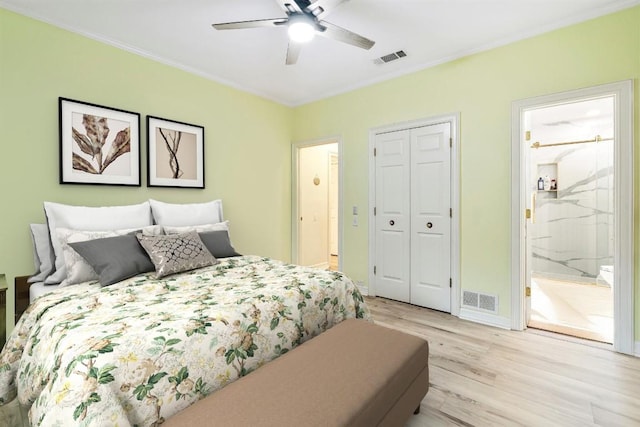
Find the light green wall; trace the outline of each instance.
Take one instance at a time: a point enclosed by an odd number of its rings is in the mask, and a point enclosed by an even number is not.
[[[8,297],[8,320],[13,318],[13,276],[33,273],[32,254],[28,223],[45,221],[41,203],[46,200],[72,204],[109,205],[137,203],[150,198],[172,202],[195,202],[222,198],[226,217],[231,219],[231,236],[238,252],[260,254],[286,260],[290,260],[290,147],[293,111],[289,108],[43,23],[0,9],[0,182],[0,272],[6,273],[10,282]],[[79,185],[60,185],[58,175],[59,144],[58,129],[58,100],[60,96],[141,113],[142,183],[141,188]],[[206,186],[205,190],[154,188],[146,188],[146,114],[205,126]]]
[[[294,140],[310,140],[329,135],[341,135],[344,142],[344,218],[350,218],[351,206],[358,205],[361,212],[368,212],[368,131],[373,128],[400,122],[455,112],[460,112],[461,194],[461,287],[466,289],[499,294],[500,316],[510,317],[510,160],[511,105],[514,100],[628,79],[635,79],[635,112],[636,170],[640,170],[639,157],[638,111],[640,66],[640,6],[628,10],[454,61],[406,76],[300,107],[295,110]],[[354,279],[367,282],[368,232],[367,215],[360,215],[360,227],[354,228],[345,222],[344,271]],[[636,336],[640,337],[640,304],[636,302]],[[640,299],[639,281],[640,263],[636,262],[636,301]],[[636,189],[636,230],[640,230],[638,226],[638,185]],[[640,254],[636,231],[636,260]]]

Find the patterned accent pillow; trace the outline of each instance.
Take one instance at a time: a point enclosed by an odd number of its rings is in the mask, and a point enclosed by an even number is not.
[[[172,274],[212,265],[217,262],[216,258],[210,253],[196,232],[192,231],[187,233],[157,236],[145,236],[141,234],[136,235],[140,243],[149,256],[155,267],[156,273],[156,278],[160,278]]]

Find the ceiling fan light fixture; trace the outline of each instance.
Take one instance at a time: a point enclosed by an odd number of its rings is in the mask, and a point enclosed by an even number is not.
[[[310,41],[314,38],[315,34],[315,26],[303,15],[298,16],[291,16],[289,20],[288,30],[288,34],[291,41],[299,43],[306,43]]]

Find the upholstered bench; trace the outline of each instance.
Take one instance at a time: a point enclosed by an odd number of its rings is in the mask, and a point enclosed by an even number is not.
[[[265,426],[323,426],[340,427],[403,426],[412,414],[419,411],[420,403],[428,391],[428,343],[423,339],[362,320],[349,319],[343,322],[242,378],[215,392],[167,420],[162,427],[189,426],[260,427]]]

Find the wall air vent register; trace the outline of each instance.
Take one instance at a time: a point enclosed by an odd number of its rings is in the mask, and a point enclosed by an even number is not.
[[[468,291],[463,291],[462,306],[469,308],[477,309],[494,313],[497,313],[498,309],[498,298],[496,295],[492,295]]]

